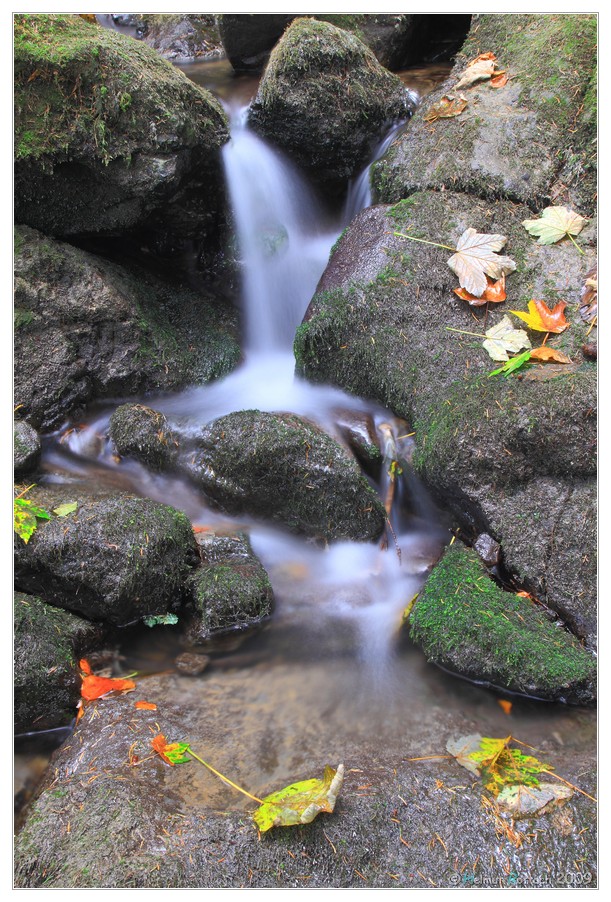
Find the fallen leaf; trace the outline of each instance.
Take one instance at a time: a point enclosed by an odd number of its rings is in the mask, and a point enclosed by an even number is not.
[[[471,62],[467,67],[459,80],[455,86],[455,89],[468,88],[477,83],[491,78],[494,73],[496,65],[495,59],[489,58],[484,54]]]
[[[533,756],[524,754],[518,749],[508,747],[513,737],[495,738],[483,737],[477,733],[455,740],[448,741],[447,750],[460,764],[472,773],[482,778],[486,789],[496,795],[507,785],[519,784],[525,786],[539,786],[538,774],[554,770],[550,766],[541,762]]]
[[[135,703],[135,708],[142,710],[157,710],[157,704],[141,700]]]
[[[481,306],[488,302],[499,303],[506,300],[505,281],[505,275],[496,281],[487,276],[487,286],[480,298],[474,295],[463,288],[454,289],[454,292],[457,296],[466,301],[472,306]]]
[[[532,300],[528,302],[528,313],[512,310],[510,312],[526,322],[529,328],[536,331],[547,332],[560,333],[567,329],[570,324],[565,320],[564,311],[567,305],[565,301],[559,301],[551,311],[543,300]]]
[[[101,697],[113,691],[129,691],[135,689],[135,683],[129,679],[119,679],[102,677],[94,675],[88,662],[83,658],[79,663],[82,681],[81,690],[81,696],[87,700],[93,700]]]
[[[50,520],[51,514],[44,509],[34,505],[32,501],[21,497],[16,497],[14,500],[14,530],[20,537],[27,544],[38,526],[37,519]]]
[[[53,509],[54,514],[59,517],[63,517],[77,510],[78,506],[78,502],[66,502]]]
[[[189,744],[176,742],[168,744],[164,735],[160,733],[150,742],[154,750],[166,763],[174,766],[178,763],[185,763],[191,760],[187,753],[189,749]]]
[[[149,627],[153,627],[159,625],[173,625],[178,623],[178,616],[173,613],[165,613],[167,614],[151,615],[143,618],[143,623]]]
[[[325,767],[323,779],[312,779],[293,784],[264,798],[261,805],[253,814],[253,818],[261,833],[275,826],[288,826],[309,823],[321,812],[332,813],[343,782],[344,767],[341,763],[336,770],[329,766]]]
[[[552,806],[563,803],[572,797],[574,791],[568,787],[541,781],[538,786],[527,786],[519,784],[507,786],[498,794],[497,803],[499,807],[516,817],[534,816],[548,811]]]
[[[585,322],[592,322],[597,315],[597,264],[586,274],[584,285],[581,292],[580,315]]]
[[[503,248],[507,240],[505,236],[494,234],[488,234],[478,233],[474,228],[468,228],[460,237],[456,246],[456,252],[447,262],[459,279],[460,286],[476,297],[481,297],[488,286],[486,275],[496,280],[514,271],[516,267],[515,262],[506,256],[499,256],[497,252]]]
[[[523,221],[523,225],[531,235],[538,236],[538,243],[542,245],[554,244],[567,235],[576,235],[580,233],[583,227],[588,220],[576,213],[563,206],[551,206],[544,209],[539,219],[527,220]]]
[[[515,329],[508,316],[504,316],[501,321],[485,333],[486,339],[482,344],[493,360],[504,361],[510,360],[508,352],[516,353],[525,348],[531,348],[531,343],[526,332],[521,329]]]
[[[547,346],[542,346],[531,351],[530,358],[544,362],[553,361],[559,363],[568,364],[572,363],[571,359],[561,351]]]
[[[425,121],[430,122],[434,122],[442,118],[451,118],[461,114],[468,104],[465,98],[461,96],[457,97],[447,93],[439,101],[432,105],[424,117]]]
[[[500,367],[490,372],[489,377],[501,374],[508,376],[520,368],[529,361],[531,354],[531,350],[527,350],[522,353],[510,359]]]
[[[506,715],[510,715],[513,705],[511,701],[503,699],[497,699],[498,704],[502,709]]]
[[[508,82],[508,77],[505,71],[501,71],[491,77],[490,82],[491,87],[496,88],[501,88],[505,86]]]
[[[478,55],[477,57],[470,61],[467,65],[469,67],[483,60],[496,60],[497,58],[493,51],[489,51]]]

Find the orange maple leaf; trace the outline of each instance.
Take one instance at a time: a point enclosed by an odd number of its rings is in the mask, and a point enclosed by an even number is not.
[[[494,88],[501,88],[505,86],[508,82],[508,76],[504,70],[500,71],[491,77],[490,81],[490,85]]]
[[[164,735],[160,733],[150,742],[153,748],[165,762],[173,766],[177,763],[183,763],[189,760],[186,756],[189,747],[188,743],[179,743],[181,742],[168,743]]]
[[[145,701],[137,701],[135,704],[135,708],[142,710],[157,710],[157,704]]]
[[[82,681],[81,690],[81,696],[86,700],[93,700],[101,697],[113,691],[127,691],[135,689],[135,684],[132,680],[101,677],[94,675],[88,662],[83,658],[79,663]]]
[[[560,333],[570,326],[564,315],[564,311],[567,305],[565,301],[559,301],[551,311],[543,300],[533,300],[528,302],[528,313],[513,310],[509,311],[523,320],[532,329],[537,331],[546,332]]]
[[[556,349],[544,345],[531,351],[530,358],[544,362],[551,361],[559,363],[571,363],[570,358],[562,352]]]
[[[486,275],[487,287],[480,298],[472,294],[462,287],[454,290],[454,292],[457,296],[466,301],[472,306],[480,306],[488,302],[499,303],[506,300],[505,283],[505,275],[503,274],[499,280],[495,281]]]
[[[505,714],[509,715],[511,711],[513,706],[513,702],[503,699],[496,699],[500,707],[501,707]]]

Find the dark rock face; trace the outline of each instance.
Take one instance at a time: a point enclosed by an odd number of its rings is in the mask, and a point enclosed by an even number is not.
[[[172,287],[164,280],[137,268],[130,272],[101,258],[44,236],[24,226],[16,230],[15,281],[15,398],[22,415],[39,428],[48,429],[60,426],[71,414],[96,398],[178,388],[196,381],[207,382],[230,371],[240,360],[235,312],[227,309],[217,300],[180,285]]]
[[[13,448],[14,472],[16,476],[34,471],[36,468],[40,459],[41,449],[41,442],[37,432],[25,421],[14,421]]]
[[[178,442],[169,425],[165,416],[159,412],[140,404],[130,403],[120,406],[111,416],[109,424],[109,435],[119,455],[133,458],[140,461],[153,470],[167,470],[175,465],[178,454]]]
[[[78,668],[78,659],[95,643],[101,641],[103,632],[100,626],[86,621],[76,615],[49,605],[37,597],[16,592],[14,596],[14,711],[15,733],[51,729],[68,723],[74,718],[80,695],[81,681]]]
[[[247,513],[281,523],[291,530],[329,539],[351,538],[357,540],[372,540],[378,538],[384,529],[385,513],[383,506],[359,470],[355,461],[339,444],[314,425],[292,414],[274,414],[257,411],[242,411],[219,418],[202,430],[193,449],[186,450],[184,468],[219,508],[231,514]]]
[[[79,16],[20,15],[15,18],[15,219],[53,236],[98,235],[122,235],[131,229],[160,231],[179,245],[190,238],[198,238],[219,216],[224,202],[219,150],[228,137],[226,118],[218,102],[150,48],[139,42],[85,21]],[[163,209],[163,226],[155,220]]]
[[[294,17],[290,15],[266,14],[225,14],[217,16],[218,25],[223,46],[233,68],[238,72],[259,72],[264,68],[273,47],[286,27]]]
[[[48,521],[38,528],[27,545],[16,537],[15,562],[16,584],[20,589],[38,593],[48,602],[80,613],[93,620],[124,625],[150,615],[163,614],[178,607],[182,599],[184,583],[191,569],[198,561],[197,547],[189,521],[185,515],[167,506],[145,499],[120,496],[112,499],[82,504],[70,515]]]
[[[418,598],[409,618],[410,638],[423,648],[429,660],[449,670],[479,681],[485,681],[499,688],[545,699],[567,701],[574,704],[592,704],[596,697],[596,660],[571,634],[552,623],[532,601],[502,590],[488,579],[476,553],[457,544],[449,548],[442,559],[434,568]]]
[[[273,592],[267,573],[254,553],[246,536],[226,537],[210,537],[199,541],[202,564],[189,576],[187,583],[191,598],[190,606],[193,612],[185,633],[185,641],[194,646],[218,634],[257,626],[271,615],[273,606]]]
[[[282,150],[320,182],[349,178],[365,165],[373,148],[393,123],[408,118],[411,113],[411,101],[401,81],[381,66],[370,49],[353,35],[330,24],[312,19],[298,19],[291,24],[272,52],[256,97],[251,106],[250,123],[255,130]]]

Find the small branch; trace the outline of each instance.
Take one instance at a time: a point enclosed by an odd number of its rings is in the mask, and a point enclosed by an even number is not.
[[[542,769],[541,772],[546,774],[559,780],[572,789],[577,791],[596,803],[597,799],[590,795],[586,792],[575,785],[564,779],[554,772],[547,770]]]

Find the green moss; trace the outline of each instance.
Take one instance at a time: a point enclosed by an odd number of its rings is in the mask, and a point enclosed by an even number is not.
[[[31,311],[16,307],[14,310],[14,328],[18,329],[26,326],[33,321],[34,315]]]
[[[540,609],[531,602],[501,589],[486,573],[476,553],[457,544],[448,549],[440,563],[436,565],[419,596],[409,619],[410,637],[420,645],[430,660],[474,678],[481,679],[510,690],[554,699],[586,691],[594,680],[596,671],[595,659],[587,653],[575,638],[549,621]]]

